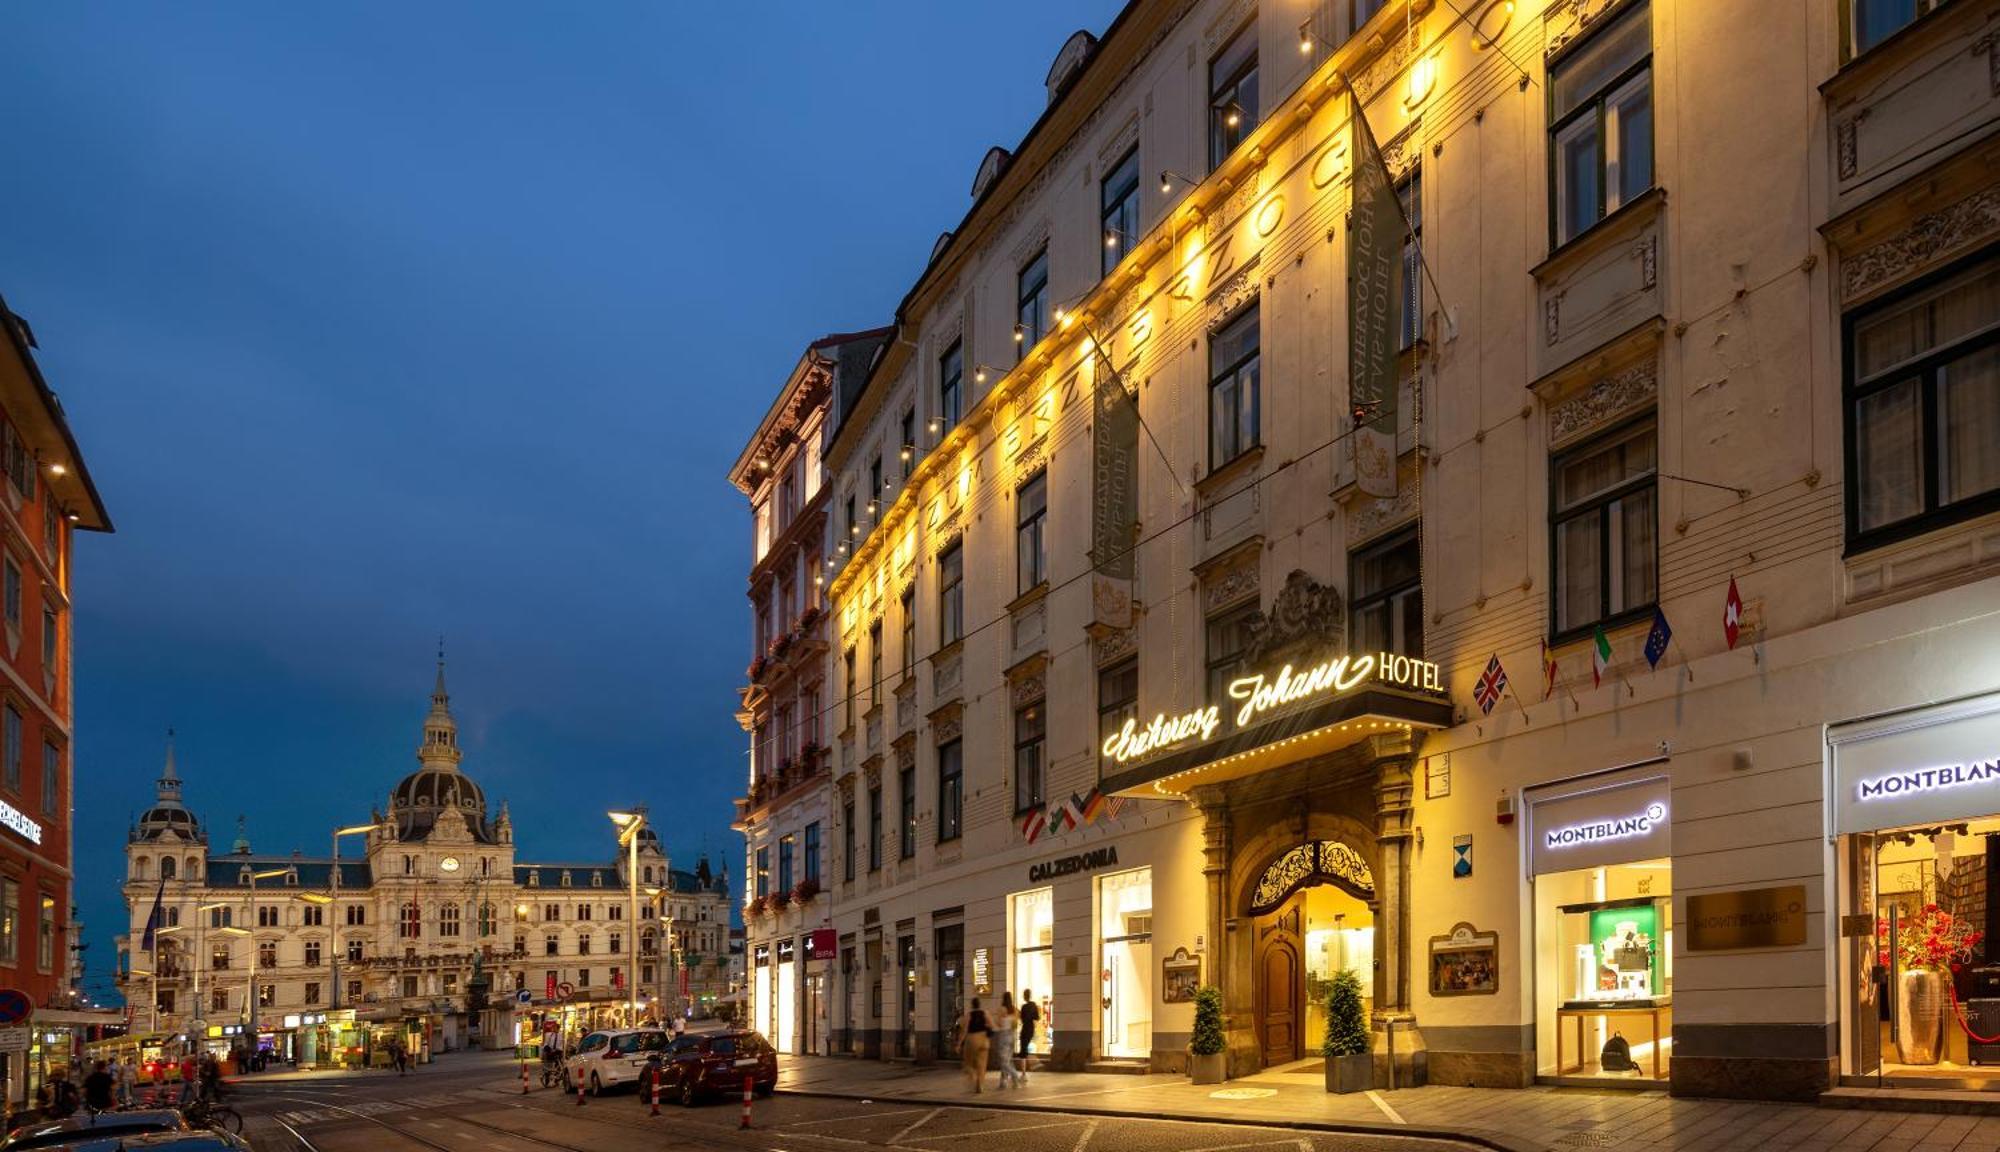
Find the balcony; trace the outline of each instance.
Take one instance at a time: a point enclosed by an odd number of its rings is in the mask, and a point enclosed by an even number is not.
[[[810,743],[801,748],[798,756],[780,762],[775,771],[761,775],[754,780],[746,796],[740,797],[734,801],[738,823],[748,820],[772,805],[803,790],[805,786],[826,776],[830,758],[825,748]]]

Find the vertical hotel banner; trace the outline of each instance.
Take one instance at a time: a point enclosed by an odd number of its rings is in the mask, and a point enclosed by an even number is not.
[[[1135,564],[1134,527],[1137,521],[1137,458],[1140,423],[1136,402],[1100,350],[1100,357],[1092,363],[1093,398],[1092,579],[1093,622],[1108,627],[1122,629],[1131,627]]]
[[[1402,245],[1407,231],[1394,187],[1357,95],[1354,99],[1351,154],[1354,158],[1347,249],[1350,394],[1357,422],[1352,431],[1357,486],[1365,495],[1393,498],[1397,485],[1395,440],[1397,417],[1397,303],[1402,297]]]

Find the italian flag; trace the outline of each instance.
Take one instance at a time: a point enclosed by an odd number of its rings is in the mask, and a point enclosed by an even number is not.
[[[1611,646],[1600,624],[1594,628],[1593,643],[1593,687],[1601,686],[1602,673],[1610,667],[1612,651]]]

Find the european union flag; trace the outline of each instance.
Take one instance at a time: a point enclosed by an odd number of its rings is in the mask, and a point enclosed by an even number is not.
[[[1655,669],[1667,650],[1672,636],[1672,630],[1662,610],[1656,607],[1654,619],[1644,647],[1644,654],[1650,665]]]

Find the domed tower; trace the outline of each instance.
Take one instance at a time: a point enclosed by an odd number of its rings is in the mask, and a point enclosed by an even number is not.
[[[130,841],[135,844],[167,841],[205,843],[206,838],[194,813],[183,804],[181,789],[182,783],[177,773],[174,744],[174,732],[170,729],[167,735],[164,769],[156,782],[156,799],[154,805],[141,816],[130,834]]]
[[[463,754],[457,742],[456,725],[450,711],[445,679],[443,654],[440,650],[431,707],[424,723],[422,739],[416,754],[421,768],[403,779],[391,795],[388,819],[394,823],[399,840],[424,840],[446,812],[456,812],[477,841],[492,842],[492,832],[487,823],[485,798],[481,788],[458,768]]]

